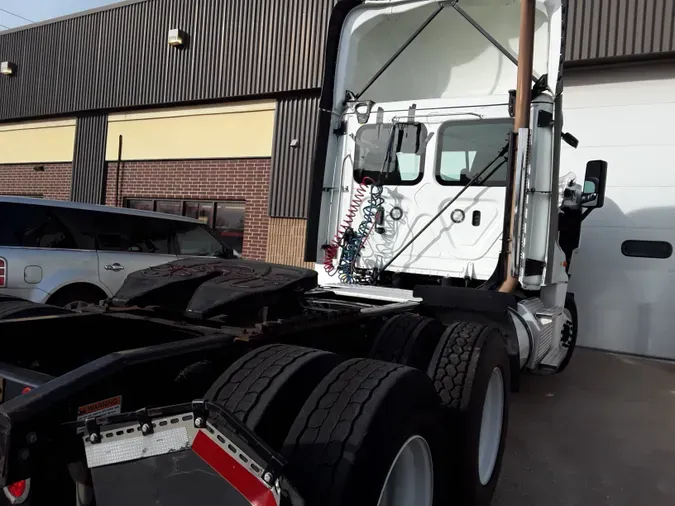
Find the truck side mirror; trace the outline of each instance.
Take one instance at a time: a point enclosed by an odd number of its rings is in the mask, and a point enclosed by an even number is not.
[[[604,203],[605,195],[607,171],[608,163],[603,160],[592,160],[587,163],[582,198],[582,207],[594,209],[603,207]]]

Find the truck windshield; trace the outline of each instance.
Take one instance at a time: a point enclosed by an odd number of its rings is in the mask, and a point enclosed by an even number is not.
[[[421,181],[423,172],[427,129],[421,124],[379,124],[377,125],[365,125],[358,130],[355,139],[354,179],[359,183],[366,177],[370,178],[379,184],[388,185],[414,185]]]
[[[489,163],[500,151],[508,140],[508,136],[513,127],[513,121],[509,119],[465,121],[446,122],[440,127],[438,135],[438,147],[436,163],[436,179],[441,185],[456,186],[463,186]],[[486,181],[477,181],[475,186],[505,186],[508,165],[504,164]],[[493,165],[498,165],[499,159]],[[491,174],[489,169],[486,174]]]

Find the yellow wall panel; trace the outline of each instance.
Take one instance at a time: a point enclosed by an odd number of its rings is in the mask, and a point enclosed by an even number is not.
[[[182,108],[113,115],[109,116],[106,156],[107,161],[117,160],[119,136],[123,136],[122,160],[146,160],[271,157],[274,128],[275,102],[265,101],[222,106],[210,106],[194,108]]]
[[[7,164],[62,162],[72,162],[74,149],[75,133],[75,120],[61,120],[57,121],[40,121],[0,125],[0,163]]]

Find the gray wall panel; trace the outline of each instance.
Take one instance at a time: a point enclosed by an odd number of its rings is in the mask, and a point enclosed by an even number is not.
[[[675,0],[569,0],[569,12],[568,16],[569,28],[566,56],[567,61],[572,63],[607,58],[624,58],[654,56],[675,51]]]
[[[314,89],[320,86],[327,24],[334,0],[148,0],[128,3],[0,34],[0,59],[14,61],[19,67],[17,77],[0,79],[0,120],[167,104],[183,101],[214,100]],[[567,60],[572,63],[607,58],[635,57],[675,51],[675,0],[570,0]],[[182,50],[167,46],[167,31],[177,26],[190,34],[190,46]]]
[[[71,201],[100,204],[105,202],[105,187],[106,183],[105,162],[105,154],[107,130],[107,114],[98,114],[100,115],[84,116],[77,119],[73,165],[71,192]]]
[[[281,99],[277,105],[275,128],[275,136],[272,157],[272,174],[270,196],[270,215],[274,217],[297,218],[306,218],[309,195],[309,187],[317,124],[319,97],[317,93],[308,97]],[[291,142],[296,138],[299,143],[297,147],[291,147]]]
[[[16,77],[0,79],[0,121],[12,119],[167,104],[188,101],[227,99],[319,88],[323,65],[323,37],[334,0],[227,0],[148,0],[100,10],[0,34],[0,59],[14,61],[19,69]],[[167,38],[169,28],[181,28],[190,35],[189,47],[183,49],[168,47]]]

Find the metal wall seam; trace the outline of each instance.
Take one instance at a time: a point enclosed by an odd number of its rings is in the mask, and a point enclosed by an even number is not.
[[[277,104],[274,141],[272,156],[272,171],[270,195],[270,216],[281,218],[307,218],[308,192],[318,117],[319,91],[317,90],[308,96],[281,99]]]
[[[15,77],[0,80],[0,121],[99,110],[159,105],[206,100],[231,99],[313,89],[320,85],[323,62],[323,41],[315,37],[326,32],[323,27],[335,0],[292,0],[286,4],[272,0],[154,0],[123,4],[0,34],[0,60],[14,61],[19,68]],[[191,42],[183,49],[168,47],[167,38],[169,28],[180,28],[188,33]]]
[[[675,51],[675,0],[570,0],[568,23],[570,27],[566,56],[566,61],[573,62],[611,58],[642,57]]]
[[[0,121],[98,110],[171,104],[184,101],[221,100],[315,89],[320,86],[327,24],[335,0],[191,0],[155,0],[127,3],[0,34],[0,61],[8,60],[18,64],[16,77],[0,79]],[[608,58],[644,56],[675,52],[675,0],[570,0],[569,16],[570,30],[566,54],[568,62]],[[169,28],[180,28],[188,32],[191,41],[186,49],[170,48],[166,42]]]
[[[105,203],[106,172],[105,155],[108,114],[98,114],[78,117],[76,124],[75,144],[72,170],[71,201],[99,204]]]

